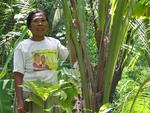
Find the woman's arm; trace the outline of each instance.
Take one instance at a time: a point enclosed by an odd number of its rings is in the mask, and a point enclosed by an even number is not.
[[[15,87],[16,94],[17,104],[17,109],[18,113],[26,113],[25,110],[25,106],[23,96],[23,92],[22,87],[19,86],[22,85],[23,81],[23,74],[18,72],[14,72]]]

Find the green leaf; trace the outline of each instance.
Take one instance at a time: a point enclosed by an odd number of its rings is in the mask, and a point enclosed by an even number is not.
[[[44,108],[44,101],[36,95],[32,94],[33,95],[30,95],[28,99],[25,100],[27,101],[31,101],[36,104]]]
[[[9,53],[8,57],[4,66],[0,74],[0,79],[1,79],[6,75],[7,71],[7,67],[9,63],[13,57],[14,49],[13,49],[13,51]],[[15,47],[14,48],[15,48],[20,41],[23,40],[24,36],[26,35],[28,31],[27,26],[23,31],[21,35],[17,40],[15,43]]]
[[[108,103],[104,104],[104,105],[100,107],[100,109],[98,113],[107,113],[113,108],[110,108],[110,104]]]
[[[29,100],[40,106],[42,105],[42,102],[45,102],[49,96],[54,96],[52,95],[59,96],[60,96],[60,106],[66,111],[68,112],[66,113],[71,113],[73,106],[73,101],[75,96],[77,96],[78,92],[78,91],[75,85],[71,84],[73,83],[65,82],[53,85],[48,83],[45,83],[41,81],[36,81],[32,82],[25,82],[25,84],[23,86],[26,90],[34,94],[29,97]]]
[[[12,113],[12,111],[11,104],[13,103],[11,103],[13,99],[11,97],[8,93],[8,89],[12,89],[13,85],[13,81],[11,80],[0,80],[0,113]]]

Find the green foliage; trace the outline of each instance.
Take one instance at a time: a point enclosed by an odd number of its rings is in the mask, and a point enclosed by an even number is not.
[[[109,113],[110,112],[112,108],[110,108],[110,104],[108,103],[107,103],[102,106],[101,107],[98,113]]]
[[[12,113],[12,107],[11,109],[12,105],[11,107],[13,101],[12,97],[11,93],[12,94],[11,90],[13,89],[13,81],[11,80],[0,80],[0,113]]]
[[[3,2],[0,2],[0,7],[1,11],[0,16],[1,14],[0,18],[1,22],[0,20],[0,29],[1,27],[0,31],[0,35],[5,34],[7,33],[6,28],[8,31],[12,30],[13,26],[15,22],[13,18],[14,14],[14,11],[11,5],[8,4]]]
[[[88,53],[91,63],[96,64],[97,64],[98,60],[97,62],[98,53],[97,55],[98,52],[96,51],[98,51],[96,43],[97,43],[95,37],[94,38],[95,33],[94,35],[93,25],[89,22],[88,24],[90,24],[86,27],[88,27],[87,30],[88,28],[87,33],[87,40],[86,38],[87,42],[87,47]]]
[[[129,113],[129,111],[133,102],[133,100],[138,90],[138,89],[143,82],[149,76],[145,76],[149,74],[149,70],[141,68],[141,70],[138,70],[140,68],[129,69],[130,68],[125,68],[122,79],[119,83],[117,87],[117,90],[116,94],[115,99],[111,107],[113,108],[112,111],[114,113]],[[150,84],[148,83],[142,88],[144,89],[140,90],[139,94],[136,99],[135,104],[133,108],[132,113],[136,113],[143,112],[148,113],[150,109],[150,88],[149,90]],[[130,72],[130,76],[128,78],[128,76]],[[131,76],[132,73],[132,78]],[[134,69],[138,69],[136,70]]]
[[[139,104],[135,107],[141,107],[142,108],[143,107],[142,111],[141,109],[139,110],[138,110],[138,112],[141,111],[143,112],[144,111],[148,112],[150,110],[149,103],[150,98],[149,94],[150,94],[149,92],[146,91],[148,90],[144,91],[143,90],[146,84],[150,82],[150,77],[149,77],[145,80],[144,81],[140,86],[137,91],[136,95],[135,95],[132,103],[130,108],[129,113],[136,112],[137,112],[137,110],[137,109],[134,109],[134,105],[137,104]],[[142,94],[142,99],[139,94],[140,93],[142,93],[140,92],[144,92],[144,97]],[[145,103],[145,99],[149,101],[148,102],[146,101]],[[143,101],[144,98],[144,103]],[[138,106],[141,105],[143,106]],[[149,85],[148,86],[149,88]]]
[[[12,60],[14,48],[16,47],[14,47],[12,51],[12,52],[9,53],[9,57],[7,57],[7,59],[3,68],[0,74],[0,79],[1,79],[6,75],[8,67],[7,69],[8,65],[8,63]],[[23,40],[24,36],[26,35],[28,30],[26,29],[28,28],[25,28],[22,33],[18,39],[15,43],[16,46],[21,40]]]
[[[106,73],[112,71],[111,76],[109,73],[105,83],[107,85],[111,78],[116,66],[112,61],[116,61],[118,56],[121,60],[123,57],[119,53],[122,46],[121,50],[126,52],[125,59],[122,65],[128,67],[124,69],[123,79],[119,83],[117,89],[116,98],[112,107],[106,106],[103,110],[103,106],[100,110],[104,112],[113,108],[111,111],[115,113],[124,113],[128,111],[130,107],[136,92],[140,84],[149,76],[150,56],[149,41],[150,43],[149,34],[149,22],[146,23],[142,20],[135,21],[134,18],[139,18],[143,17],[149,19],[150,11],[150,4],[149,0],[111,0],[111,15],[108,15],[112,18],[105,18],[106,14],[110,7],[107,3],[108,0],[89,0],[85,2],[85,4],[83,0],[77,0],[78,6],[78,11],[77,15],[80,20],[81,25],[78,31],[72,28],[72,20],[75,15],[71,15],[72,11],[74,11],[70,7],[69,1],[65,0],[60,1],[60,0],[51,1],[47,0],[1,0],[0,5],[1,12],[0,13],[0,72],[1,70],[0,78],[10,78],[10,75],[12,75],[12,62],[13,50],[16,45],[20,39],[27,38],[29,37],[27,33],[23,35],[22,32],[23,31],[22,27],[25,23],[27,13],[36,8],[44,9],[48,13],[49,21],[49,31],[47,35],[56,36],[56,33],[61,34],[57,37],[67,37],[68,41],[71,33],[74,37],[83,36],[87,37],[85,42],[90,59],[91,63],[97,63],[97,50],[95,36],[95,31],[93,23],[94,19],[97,23],[98,22],[100,30],[107,32],[107,27],[112,30],[108,30],[110,37],[108,37],[110,45],[110,51],[108,57],[110,63],[105,71]],[[81,76],[78,70],[76,70],[65,68],[59,71],[59,80],[68,82],[62,83],[52,87],[50,83],[48,87],[50,87],[48,91],[42,87],[39,84],[41,83],[28,84],[33,87],[36,94],[32,95],[31,101],[37,102],[38,105],[42,105],[42,102],[46,100],[49,95],[57,94],[60,98],[60,106],[64,109],[70,113],[72,105],[73,98],[76,93],[73,89],[80,88],[80,84],[84,88],[86,87],[86,83],[83,82],[87,79],[87,75],[84,79],[82,75],[86,74],[85,73],[84,66],[90,66],[88,65],[84,65],[81,57],[85,56],[80,52],[81,48],[79,44],[79,38],[76,38],[75,41],[78,54],[79,58],[79,64],[83,66],[80,67],[81,72]],[[149,84],[147,84],[140,93],[134,106],[133,113],[139,112],[149,112]],[[130,43],[126,43],[126,33],[132,29],[131,37],[129,40]],[[62,20],[61,18],[63,12],[64,18],[65,28],[62,24]],[[130,25],[129,29],[125,29],[129,26],[124,25],[127,21],[130,22]],[[125,43],[123,46],[118,42],[119,38],[121,41],[124,37],[123,43]],[[90,1],[92,1],[94,7],[91,10],[90,6]],[[113,27],[109,26],[107,19],[110,21]],[[100,9],[102,10],[98,11],[98,5],[100,1]],[[115,45],[117,48],[117,53],[114,49]],[[87,91],[82,92],[88,96]],[[124,2],[128,2],[131,1],[128,5]],[[127,18],[133,18],[128,21]],[[82,79],[82,85],[81,83],[80,76]],[[111,57],[115,55],[115,59]],[[109,90],[109,87],[104,89]],[[119,2],[120,7],[117,6]],[[61,11],[63,7],[64,12]],[[4,94],[0,92],[1,96]],[[38,89],[39,86],[42,89]],[[81,94],[81,92],[76,91]],[[66,104],[69,103],[69,106]]]
[[[26,11],[27,9],[25,10],[26,6],[27,5],[22,2],[24,1],[18,1],[12,0],[10,1],[6,1],[2,3],[0,1],[0,5],[3,7],[0,7],[1,9],[2,14],[0,18],[0,42],[1,40],[0,47],[0,57],[1,61],[0,62],[0,67],[1,69],[0,78],[6,77],[4,78],[12,78],[12,74],[13,62],[12,64],[13,51],[15,47],[20,39],[17,39],[22,37],[22,39],[26,36],[27,36],[26,34],[22,34],[22,33],[24,29],[23,24],[24,26],[24,21],[25,17],[24,13],[22,11],[23,10]],[[21,12],[22,14],[18,13]],[[24,35],[23,37],[21,36]],[[22,10],[21,9],[22,7]],[[28,9],[29,11],[29,8]]]
[[[64,93],[61,93],[61,98],[60,102],[63,109],[68,113],[70,113],[72,111],[74,103],[73,104],[75,97],[76,95],[77,97],[78,91],[76,88],[76,86],[72,86],[70,87],[71,84],[69,83],[70,84],[65,84],[62,88],[62,89]]]
[[[150,14],[149,12],[150,10],[150,6],[149,8],[150,4],[149,0],[134,0],[135,2],[135,3],[133,7],[134,7],[133,10],[133,15],[131,15],[137,18],[145,17],[143,18],[149,18]]]
[[[80,78],[80,74],[78,69],[72,69],[71,67],[71,69],[63,67],[63,68],[58,71],[58,80],[61,81],[65,81],[73,83],[76,87],[77,86],[79,85],[81,81]]]
[[[77,94],[81,96],[81,85],[80,81],[81,82],[80,78],[80,74],[78,69],[71,69],[73,68],[69,69],[67,68],[63,68],[59,70],[58,74],[58,78],[60,82],[67,81],[65,82],[69,82],[73,84],[74,84],[74,85],[78,90]],[[65,100],[67,101],[62,101],[62,103],[61,101],[62,105],[66,107],[70,105],[70,108],[72,108],[71,105],[74,106],[72,105],[74,104],[69,102],[71,102],[70,100],[72,100],[72,103],[73,102],[72,98],[73,99],[72,97],[75,97],[76,91],[74,93],[74,89],[66,89],[64,90],[65,92],[65,94],[69,94],[69,97]],[[61,92],[63,97],[63,94],[64,96],[62,99],[64,100],[66,98],[64,94],[63,92]],[[68,113],[70,113],[69,111]],[[70,110],[71,112],[71,109]]]
[[[64,82],[57,84],[53,85],[49,83],[47,83],[40,81],[35,81],[33,82],[26,82],[23,87],[28,91],[32,93],[32,96],[31,94],[28,100],[27,98],[27,101],[31,101],[40,106],[43,106],[43,102],[45,102],[48,98],[50,96],[58,96],[60,98],[59,101],[58,106],[59,106],[68,113],[70,113],[72,111],[73,105],[73,101],[75,96],[77,96],[78,92],[77,88],[73,84],[68,82]],[[53,106],[48,106],[48,108],[50,108]]]

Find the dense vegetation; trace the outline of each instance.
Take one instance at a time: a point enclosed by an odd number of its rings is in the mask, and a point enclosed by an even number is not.
[[[2,103],[8,103],[10,106],[14,96],[14,90],[12,87],[13,72],[12,74],[13,64],[13,51],[17,44],[24,39],[30,37],[31,35],[30,31],[25,27],[27,13],[36,8],[45,10],[47,12],[49,19],[49,30],[47,34],[48,36],[52,36],[57,38],[69,48],[70,46],[70,40],[73,40],[78,60],[78,66],[74,70],[71,63],[64,63],[60,60],[59,74],[58,74],[60,83],[53,86],[49,84],[44,84],[50,89],[45,91],[45,90],[39,81],[35,83],[27,83],[25,87],[34,89],[36,97],[32,97],[29,99],[40,105],[36,99],[41,100],[40,102],[45,101],[49,95],[58,94],[61,98],[59,105],[63,110],[69,113],[73,110],[73,105],[74,97],[82,97],[78,100],[83,104],[78,108],[87,113],[91,113],[97,112],[101,113],[105,112],[120,113],[150,113],[150,36],[150,4],[149,0],[74,0],[20,0],[1,0],[0,3],[0,62],[0,88],[3,92],[0,92],[0,113],[10,112],[12,108],[4,107]],[[13,97],[8,100],[10,101],[5,101],[6,98],[10,97],[5,94],[7,93]],[[44,90],[42,93],[36,86]]]

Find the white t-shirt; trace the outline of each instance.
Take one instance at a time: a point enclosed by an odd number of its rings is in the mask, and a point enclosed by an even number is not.
[[[67,58],[68,54],[69,53],[67,48],[62,45],[59,40],[49,37],[45,37],[45,39],[41,41],[33,41],[30,39],[26,39],[20,43],[18,45],[15,49],[14,54],[14,67],[13,72],[19,72],[23,74],[24,74],[23,80],[26,81],[32,81],[39,80],[47,82],[54,83],[57,81],[56,68],[57,70],[57,62],[58,58],[64,60]]]

